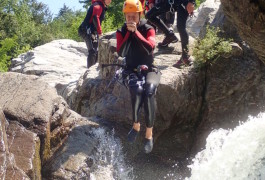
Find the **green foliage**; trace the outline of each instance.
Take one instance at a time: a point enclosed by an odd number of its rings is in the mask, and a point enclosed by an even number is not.
[[[78,28],[84,19],[87,12],[75,11],[64,5],[59,11],[57,16],[53,19],[47,5],[40,3],[36,0],[0,0],[0,5],[0,71],[7,71],[11,59],[28,50],[56,39],[65,39],[63,38],[72,39],[78,41],[83,41],[78,35]],[[124,22],[124,16],[122,12],[122,7],[124,0],[112,0],[112,2],[108,8],[102,26],[103,33],[110,31],[115,31],[116,29],[121,27]],[[84,6],[88,7],[91,3],[91,0],[80,0],[80,3],[84,3]]]
[[[124,1],[125,0],[112,0],[111,4],[108,6],[108,10],[106,12],[104,21],[102,23],[102,27],[103,33],[109,32],[110,31],[114,31],[121,27],[123,25],[124,21],[124,16],[122,10],[123,5]],[[80,3],[84,4],[83,7],[87,7],[91,4],[91,0],[79,0]]]
[[[79,3],[83,4],[84,9],[85,8],[88,8],[91,3],[92,0],[79,0]]]
[[[30,49],[29,45],[21,47],[17,42],[18,37],[14,37],[12,38],[5,38],[4,40],[0,41],[0,71],[3,72],[7,71],[10,64],[10,59],[13,58],[18,55],[29,50]]]
[[[68,16],[72,14],[73,14],[73,12],[69,7],[64,4],[63,6],[59,11],[57,18],[58,18],[62,17],[60,18],[65,17],[66,18]]]
[[[122,26],[125,20],[124,15],[122,11],[122,7],[123,7],[124,0],[112,0],[112,1],[108,8],[106,15],[106,17],[103,23],[103,32],[106,32],[116,30]]]
[[[196,8],[200,6],[200,4],[206,1],[207,0],[195,0]]]
[[[10,61],[11,55],[10,57],[11,52],[17,44],[14,40],[10,38],[6,38],[5,40],[1,41],[0,42],[0,47],[1,45],[0,52],[0,72],[4,72],[8,70],[8,67],[10,63],[9,59]]]
[[[196,41],[195,46],[193,50],[193,56],[195,57],[194,66],[199,68],[205,66],[206,64],[210,64],[217,60],[222,54],[227,54],[231,52],[232,48],[230,44],[231,40],[226,40],[218,36],[218,34],[220,31],[220,29],[211,27],[208,26],[207,28],[205,37]]]
[[[67,13],[63,13],[61,16],[57,16],[49,25],[49,32],[51,32],[51,35],[52,39],[72,39],[77,41],[81,41],[81,39],[78,35],[78,28],[82,22],[86,14],[85,12],[79,12],[81,11],[74,12],[70,12],[68,11]]]

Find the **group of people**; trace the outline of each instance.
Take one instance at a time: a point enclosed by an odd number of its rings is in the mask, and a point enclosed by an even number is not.
[[[174,33],[173,29],[167,26],[160,16],[169,12],[173,14],[177,11],[177,27],[180,35],[182,48],[182,56],[172,67],[180,68],[183,65],[190,65],[191,61],[189,60],[188,49],[189,36],[186,30],[186,23],[188,16],[192,14],[194,9],[195,0],[160,0],[156,4],[154,0],[149,0],[146,7],[144,0],[125,0],[123,7],[123,11],[125,18],[125,22],[121,28],[117,30],[116,34],[117,44],[117,51],[119,55],[126,58],[126,65],[125,69],[128,76],[128,85],[130,90],[133,115],[133,125],[128,134],[128,141],[132,143],[135,142],[140,131],[139,112],[142,106],[144,106],[146,130],[145,132],[144,151],[146,153],[150,153],[153,148],[153,130],[155,115],[155,93],[160,81],[161,74],[157,67],[154,66],[153,61],[154,63],[153,51],[155,47],[155,27],[162,31],[165,36],[164,40],[157,45],[161,47],[164,47],[171,43],[175,43],[179,40]],[[102,35],[101,22],[103,21],[105,12],[107,7],[111,2],[111,0],[92,0],[92,4],[89,8],[86,16],[83,22],[78,29],[79,35],[85,40],[88,50],[87,68],[96,63],[97,59],[97,38]],[[145,19],[140,17],[145,12]]]

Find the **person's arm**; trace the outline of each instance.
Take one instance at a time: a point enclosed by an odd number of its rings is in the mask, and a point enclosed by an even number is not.
[[[146,39],[139,31],[135,31],[134,36],[135,34],[135,37],[140,41],[138,41],[143,48],[145,51],[146,49],[147,54],[151,54],[153,51],[155,47],[155,30],[152,28],[147,31],[147,34]]]
[[[127,41],[131,33],[130,31],[127,31],[124,37],[123,36],[121,32],[122,31],[117,30],[116,34],[117,44],[117,49],[118,55],[123,56],[125,56],[124,49],[126,49],[127,45],[128,45],[128,41]]]
[[[100,20],[100,16],[102,12],[103,9],[102,8],[100,5],[96,5],[93,7],[92,20],[92,21],[94,25],[97,30],[98,35],[101,35],[102,34],[102,30]]]
[[[189,14],[193,14],[195,4],[195,0],[187,0],[183,3],[184,7],[182,8],[186,9]]]
[[[148,2],[149,10],[154,7],[155,3],[155,0],[148,0]]]

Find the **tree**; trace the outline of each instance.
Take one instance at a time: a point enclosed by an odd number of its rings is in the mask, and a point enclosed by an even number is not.
[[[28,4],[30,8],[31,14],[32,12],[33,21],[37,23],[38,24],[46,24],[50,22],[51,22],[52,18],[51,12],[50,11],[47,5],[42,3],[41,1],[40,3],[35,0],[30,0]]]
[[[64,4],[62,8],[60,9],[58,14],[57,17],[58,18],[63,17],[74,14],[75,13],[71,10],[73,9],[71,9],[67,6]]]
[[[83,4],[84,9],[85,8],[88,8],[89,4],[90,6],[92,1],[90,0],[79,0],[79,3]]]

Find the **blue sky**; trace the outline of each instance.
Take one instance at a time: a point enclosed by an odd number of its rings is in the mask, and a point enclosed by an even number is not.
[[[83,5],[79,3],[79,0],[37,0],[38,2],[42,2],[47,5],[48,5],[48,6],[50,10],[54,17],[55,16],[56,16],[61,8],[62,8],[64,4],[73,10],[80,10],[85,11],[85,9],[81,6]]]

